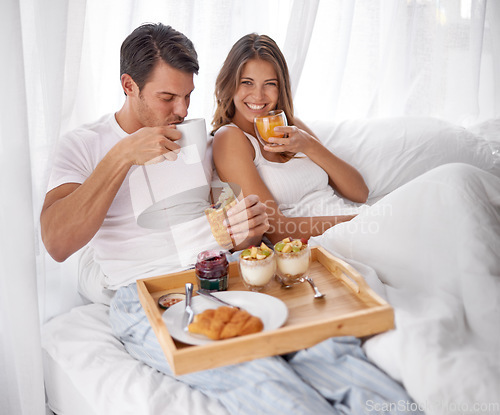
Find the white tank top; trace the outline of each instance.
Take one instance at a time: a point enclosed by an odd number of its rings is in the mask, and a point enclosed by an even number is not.
[[[356,213],[359,204],[349,203],[336,195],[333,189],[329,184],[329,178],[327,173],[304,154],[300,153],[285,163],[271,162],[263,157],[257,138],[243,131],[245,135],[254,147],[255,153],[254,163],[262,179],[268,188],[283,214],[288,217],[307,216],[319,216],[346,215]],[[234,123],[228,125],[238,128]]]

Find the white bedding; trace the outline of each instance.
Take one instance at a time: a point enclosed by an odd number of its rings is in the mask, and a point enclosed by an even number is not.
[[[467,403],[470,409],[479,404],[498,403],[496,410],[500,412],[500,333],[500,180],[489,173],[452,175],[449,166],[430,170],[445,163],[464,162],[500,176],[499,144],[481,139],[465,129],[433,119],[401,118],[374,121],[312,124],[313,128],[331,149],[355,165],[369,180],[372,200],[379,200],[373,207],[350,222],[336,226],[315,240],[357,267],[378,292],[385,295],[396,311],[396,330],[372,338],[365,345],[368,357],[402,384],[428,414],[459,413],[461,403]],[[42,338],[45,355],[47,392],[51,408],[60,415],[128,414],[189,413],[212,415],[226,413],[221,405],[181,383],[167,378],[129,356],[121,344],[112,336],[107,317],[107,306],[91,303],[60,315],[44,325]],[[79,399],[72,404],[68,396]],[[75,405],[83,411],[75,412]]]
[[[88,304],[74,309],[49,321],[44,327],[42,338],[44,353],[45,380],[49,406],[57,415],[121,415],[125,414],[156,415],[165,413],[176,414],[226,414],[225,409],[217,402],[184,384],[171,379],[133,358],[127,353],[122,344],[112,334],[108,319],[108,306],[100,304]]]
[[[393,377],[401,381],[409,393],[428,414],[462,413],[468,410],[491,408],[500,410],[500,178],[467,165],[447,165],[428,172],[382,199],[369,210],[348,223],[336,226],[314,240],[328,249],[371,266],[385,285],[388,302],[395,308],[396,330],[375,337],[364,344],[368,357]]]

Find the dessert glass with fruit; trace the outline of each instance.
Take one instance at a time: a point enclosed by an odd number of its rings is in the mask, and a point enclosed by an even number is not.
[[[250,247],[241,252],[239,259],[239,268],[240,274],[245,285],[249,290],[258,292],[265,289],[271,281],[275,274],[276,266],[275,256],[272,249],[263,243],[258,247]]]
[[[306,239],[298,239],[286,238],[275,244],[274,249],[276,260],[277,269],[276,274],[283,284],[287,286],[300,283],[304,281],[309,269],[311,261],[311,252]]]

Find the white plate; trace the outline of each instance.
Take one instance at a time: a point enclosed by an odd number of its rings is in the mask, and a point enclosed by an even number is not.
[[[221,291],[212,294],[227,302],[238,306],[261,319],[264,325],[264,331],[277,329],[283,325],[288,316],[288,310],[284,302],[272,296],[260,293],[248,291]],[[192,334],[183,330],[182,323],[182,318],[185,306],[184,300],[168,308],[163,314],[163,319],[171,336],[177,340],[187,344],[196,345],[202,345],[214,341],[202,335]],[[196,315],[207,309],[215,309],[219,307],[217,303],[198,295],[192,298],[192,307]]]

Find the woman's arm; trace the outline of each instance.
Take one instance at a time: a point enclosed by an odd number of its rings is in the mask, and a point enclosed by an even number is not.
[[[253,147],[241,130],[233,127],[222,127],[215,135],[213,143],[213,156],[218,175],[222,181],[236,183],[241,186],[244,195],[256,194],[265,205],[270,227],[266,235],[274,244],[287,236],[297,238],[307,238],[321,234],[330,227],[353,218],[353,216],[296,217],[290,218],[283,215],[269,190],[258,173],[253,161],[255,155]]]
[[[284,144],[283,146],[265,146],[264,149],[271,152],[289,151],[294,153],[301,152],[305,154],[328,174],[330,185],[341,195],[355,202],[363,203],[366,202],[369,192],[362,176],[354,167],[336,156],[326,148],[302,122],[296,119],[295,126],[283,127],[277,127],[276,131],[288,133],[288,138],[271,138],[269,141],[273,143]]]

